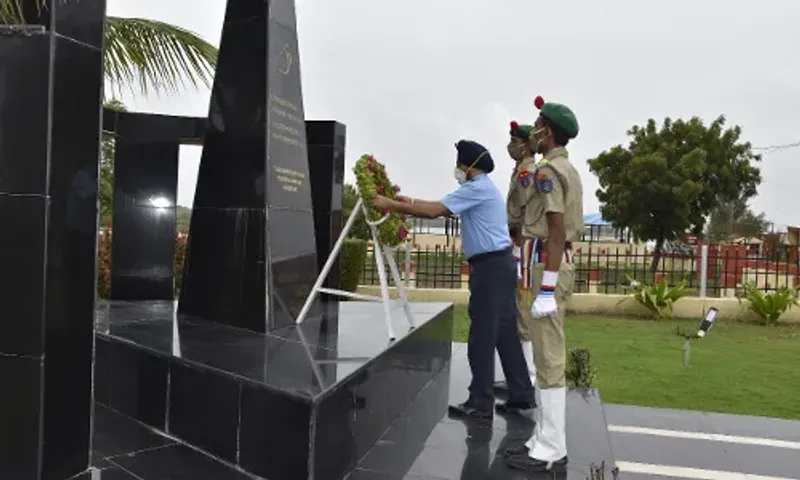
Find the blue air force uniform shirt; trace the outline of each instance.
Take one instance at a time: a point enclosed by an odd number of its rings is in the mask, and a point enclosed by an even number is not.
[[[459,186],[457,190],[444,197],[440,202],[453,214],[460,217],[462,245],[465,255],[469,258],[479,254],[506,249],[512,245],[508,230],[506,206],[505,200],[495,185],[486,174],[481,174]]]

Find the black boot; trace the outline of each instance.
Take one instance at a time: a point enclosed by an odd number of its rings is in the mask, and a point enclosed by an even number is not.
[[[493,411],[488,409],[488,411],[479,409],[471,405],[467,402],[456,405],[450,405],[448,408],[448,414],[451,418],[462,419],[467,419],[490,420],[493,418]]]
[[[506,464],[511,468],[523,471],[532,472],[562,472],[566,470],[568,460],[566,456],[561,459],[551,462],[540,460],[530,457],[527,451],[527,448],[525,448],[526,453],[522,454],[514,455],[506,459]]]

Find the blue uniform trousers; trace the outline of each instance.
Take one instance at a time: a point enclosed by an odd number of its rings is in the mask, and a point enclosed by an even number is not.
[[[469,259],[470,267],[469,287],[470,297],[468,310],[471,321],[468,342],[468,358],[472,374],[472,381],[469,387],[469,395],[468,405],[487,412],[492,411],[494,404],[493,386],[494,382],[494,352],[496,347],[509,390],[509,401],[518,402],[533,402],[534,393],[519,337],[515,296],[517,281],[517,265],[510,248],[504,250],[476,255]]]

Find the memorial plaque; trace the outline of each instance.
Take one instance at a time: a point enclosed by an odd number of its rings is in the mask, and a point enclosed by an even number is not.
[[[229,2],[222,34],[217,72],[212,93],[209,123],[199,170],[179,311],[198,318],[263,332],[292,324],[310,292],[317,275],[316,246],[300,75],[299,57],[293,0],[240,0]]]

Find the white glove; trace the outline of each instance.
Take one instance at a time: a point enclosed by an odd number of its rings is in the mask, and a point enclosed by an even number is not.
[[[558,308],[555,297],[555,293],[558,276],[558,272],[545,271],[543,275],[542,285],[532,306],[531,311],[533,317],[542,317],[550,315],[556,312]]]
[[[515,245],[513,248],[513,254],[516,261],[517,271],[518,280],[522,280],[522,270],[520,262],[521,258],[521,251],[520,247]]]

